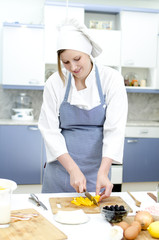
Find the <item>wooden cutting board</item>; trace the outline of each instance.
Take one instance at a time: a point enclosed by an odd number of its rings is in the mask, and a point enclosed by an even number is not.
[[[12,222],[8,228],[0,229],[0,240],[47,240],[63,240],[68,238],[65,234],[52,224],[50,222],[34,209],[21,209],[23,210],[18,210],[12,211],[11,215],[16,214],[37,214],[37,216],[34,216],[28,220],[23,220]]]
[[[111,205],[122,205],[130,212],[132,212],[132,210],[130,207],[121,197],[117,196],[109,196],[111,197],[107,198],[100,202],[98,206],[94,205],[90,206],[85,206],[79,205],[81,206],[76,206],[76,205],[71,203],[71,202],[73,199],[73,197],[50,198],[49,200],[53,214],[56,214],[59,210],[66,211],[71,211],[79,209],[83,209],[84,212],[90,214],[100,213],[100,206]]]
[[[154,238],[152,238],[147,230],[142,230],[135,240],[154,240]],[[126,216],[128,217],[124,218],[124,221],[128,222],[129,224],[133,222],[134,220],[134,216]],[[159,221],[159,216],[153,216],[154,220],[155,221]],[[126,240],[126,238],[123,239]],[[114,225],[116,225],[115,223]]]

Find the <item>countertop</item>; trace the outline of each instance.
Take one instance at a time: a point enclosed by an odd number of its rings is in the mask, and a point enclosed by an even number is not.
[[[19,120],[5,119],[0,119],[0,125],[38,125],[38,120],[25,121]]]
[[[54,215],[52,213],[49,202],[49,198],[54,197],[75,197],[80,195],[77,193],[59,193],[57,194],[37,194],[37,195],[42,202],[47,206],[48,210],[44,210],[43,208],[37,206],[28,200],[29,196],[29,194],[13,194],[12,197],[12,210],[16,210],[29,208],[33,208],[39,212],[41,214],[48,220],[67,235],[68,236],[68,240],[73,240],[90,239],[94,240],[96,239],[105,240],[105,239],[109,240],[108,235],[108,230],[109,232],[111,226],[103,217],[100,213],[98,214],[88,214],[89,216],[89,221],[86,223],[78,225],[70,225],[57,223],[54,219]],[[140,208],[135,206],[134,201],[126,192],[114,192],[110,195],[113,196],[119,196],[133,209],[133,213],[129,213],[129,215],[135,215],[136,211],[143,210],[148,206],[152,206],[156,204],[154,200],[149,197],[146,192],[134,192],[132,193],[138,200],[142,202],[141,206]],[[156,196],[156,192],[151,192],[154,193]]]
[[[138,121],[127,121],[127,122],[126,126],[129,127],[138,127],[136,126],[141,127],[139,126],[143,127],[145,126],[146,127],[159,127],[159,120],[142,120]],[[9,119],[0,119],[0,125],[38,125],[38,120],[28,121],[15,120]]]

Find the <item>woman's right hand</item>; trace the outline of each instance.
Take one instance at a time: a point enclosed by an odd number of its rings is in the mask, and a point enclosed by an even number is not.
[[[84,175],[81,171],[78,166],[76,167],[74,167],[70,172],[70,185],[77,191],[75,192],[81,193],[85,191],[86,191],[86,179]]]
[[[86,179],[84,175],[81,171],[77,164],[74,161],[68,153],[66,153],[58,157],[58,160],[67,171],[69,173],[70,177],[70,185],[77,191],[75,192],[81,193],[85,191],[86,189]],[[60,179],[59,180],[60,182]]]

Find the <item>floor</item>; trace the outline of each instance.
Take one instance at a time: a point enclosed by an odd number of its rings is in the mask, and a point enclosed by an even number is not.
[[[124,192],[129,191],[156,191],[156,189],[158,182],[144,182],[142,183],[124,183],[120,186],[122,187],[115,186],[114,190],[117,192],[120,191]],[[42,185],[18,185],[17,189],[13,192],[16,194],[27,193],[41,193],[41,191]]]

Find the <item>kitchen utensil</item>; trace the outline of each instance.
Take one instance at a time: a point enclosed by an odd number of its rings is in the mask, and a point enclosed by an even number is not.
[[[0,186],[5,188],[9,188],[11,191],[12,193],[17,187],[17,186],[16,182],[12,181],[12,180],[0,178]]]
[[[157,202],[157,197],[152,193],[148,192],[147,194],[156,202]]]
[[[113,223],[115,222],[119,222],[123,221],[123,217],[124,218],[127,216],[128,212],[126,209],[122,210],[116,210],[114,209],[113,211],[109,209],[104,208],[106,207],[102,207],[100,208],[101,212],[101,213],[105,219],[109,222]]]
[[[67,236],[60,230],[54,225],[51,223],[38,212],[36,210],[32,209],[24,209],[20,210],[17,210],[11,211],[11,215],[21,214],[25,216],[30,215],[36,214],[37,215],[33,217],[28,220],[22,220],[11,222],[10,227],[2,230],[0,230],[0,239],[8,240],[14,238],[14,240],[27,240],[25,239],[33,240],[37,239],[44,240],[63,240],[67,239]]]
[[[0,193],[0,228],[6,228],[10,226],[11,214],[11,190],[8,188],[1,188]]]
[[[26,109],[28,108],[26,108],[22,109],[24,108],[15,109],[17,108],[12,108],[12,117],[11,115],[12,120],[19,120],[28,121],[26,120],[30,121],[34,119],[33,113],[33,109],[31,108]]]
[[[122,205],[130,212],[132,212],[132,210],[130,207],[121,197],[117,196],[111,196],[105,199],[104,199],[98,203],[98,206],[94,205],[94,204],[91,206],[84,206],[82,205],[78,206],[70,202],[73,200],[73,197],[54,197],[49,199],[50,204],[53,214],[56,214],[59,210],[64,211],[73,211],[79,209],[83,209],[84,212],[89,214],[93,214],[100,213],[100,206],[102,206],[109,205],[107,206],[114,205]]]
[[[157,194],[157,201],[159,204],[159,185],[158,183],[156,188]]]
[[[26,109],[31,108],[32,104],[31,99],[32,98],[25,93],[20,93],[16,98],[15,104],[15,108],[19,108],[23,109],[26,108]]]
[[[135,204],[138,208],[139,207],[141,206],[141,202],[136,199],[129,191],[126,192],[132,197],[135,202]]]
[[[29,120],[29,121],[34,119],[32,106],[31,97],[27,95],[25,94],[27,93],[20,93],[16,98],[16,100],[11,111],[11,119],[16,120],[21,120],[26,121],[24,120]]]
[[[37,206],[41,206],[42,207],[46,210],[48,210],[46,206],[40,201],[36,195],[32,193],[31,195],[30,193],[30,198],[29,199],[34,201],[37,205]]]
[[[92,201],[93,201],[94,204],[98,206],[98,204],[96,200],[89,192],[85,192],[85,196]]]

